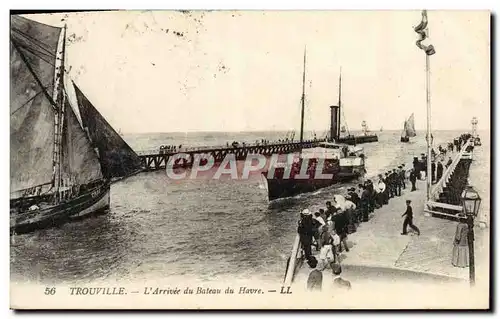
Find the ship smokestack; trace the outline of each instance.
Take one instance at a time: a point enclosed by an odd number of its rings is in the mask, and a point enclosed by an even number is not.
[[[340,123],[338,114],[339,112],[339,106],[335,105],[331,105],[333,106],[330,106],[331,112],[331,116],[330,135],[330,139],[333,140],[337,140],[339,136],[339,127]]]

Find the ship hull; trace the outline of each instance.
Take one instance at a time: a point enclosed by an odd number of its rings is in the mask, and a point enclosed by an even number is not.
[[[355,136],[349,135],[351,136],[340,137],[338,138],[338,142],[350,145],[354,145],[367,143],[378,142],[378,136],[376,135],[367,135]]]
[[[79,196],[56,205],[41,209],[21,213],[17,212],[11,213],[11,223],[10,230],[11,234],[19,234],[32,232],[36,230],[41,229],[58,226],[70,221],[84,218],[96,214],[105,213],[109,210],[110,196],[110,184],[107,183],[91,189]]]
[[[282,198],[292,197],[300,194],[313,192],[320,189],[339,183],[348,182],[359,178],[363,174],[360,172],[347,171],[343,172],[342,171],[334,175],[334,178],[330,179],[290,179],[266,178],[266,171],[262,174],[267,183],[268,199],[271,201]]]

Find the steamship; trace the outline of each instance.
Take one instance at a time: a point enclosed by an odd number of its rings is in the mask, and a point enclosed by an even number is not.
[[[297,159],[293,163],[278,164],[266,171],[262,172],[270,201],[282,198],[295,196],[299,194],[311,192],[330,186],[337,183],[350,181],[364,175],[365,171],[364,162],[364,153],[363,148],[338,142],[341,127],[340,124],[340,107],[341,75],[339,78],[339,105],[331,108],[331,114],[330,137],[328,142],[320,142],[317,147],[309,149],[302,149]],[[306,54],[304,51],[304,68],[302,80],[301,115],[301,120],[300,141],[303,141],[304,114],[305,94],[305,80]]]

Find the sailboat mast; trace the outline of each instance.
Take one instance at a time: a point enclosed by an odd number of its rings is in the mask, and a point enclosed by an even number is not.
[[[342,110],[341,101],[341,69],[340,67],[339,80],[339,90],[338,99],[339,97],[338,104],[338,117],[337,124],[338,122],[337,129],[337,137],[341,136],[340,135],[341,119]]]
[[[301,146],[303,142],[304,124],[304,119],[305,99],[305,78],[306,58],[306,46],[304,49],[303,74],[302,81],[302,89],[301,108],[301,119],[300,136],[300,140]]]
[[[64,73],[65,47],[66,39],[66,24],[62,33],[62,41],[60,40],[61,48],[57,50],[56,58],[54,87],[53,98],[56,104],[56,108],[54,118],[55,119],[54,126],[54,138],[53,161],[54,165],[53,180],[53,185],[55,189],[55,195],[54,199],[57,204],[60,200],[60,194],[59,190],[61,186],[61,176],[62,178],[61,170],[62,148],[62,136],[64,120],[64,115],[65,95],[63,89],[64,83],[63,79]]]

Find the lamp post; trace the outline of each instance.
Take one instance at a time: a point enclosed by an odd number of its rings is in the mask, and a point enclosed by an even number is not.
[[[474,287],[475,281],[475,267],[474,244],[474,220],[478,214],[481,201],[481,198],[476,190],[471,186],[467,186],[462,193],[461,198],[463,210],[467,218],[468,232],[469,261],[469,277],[470,285]]]

